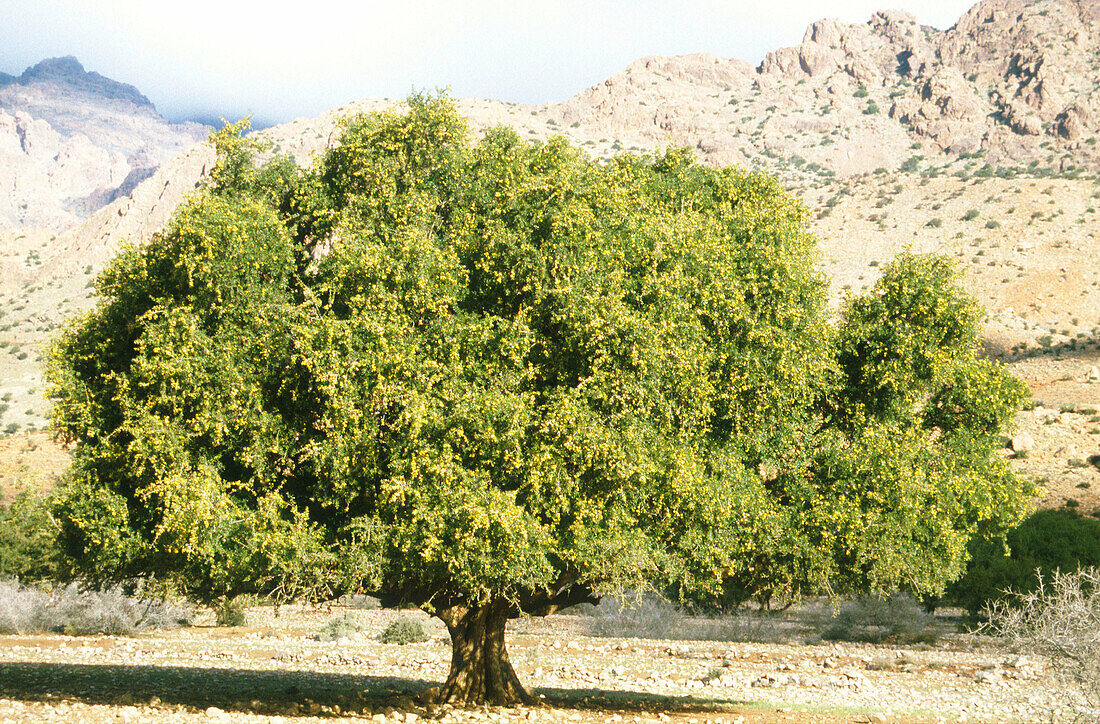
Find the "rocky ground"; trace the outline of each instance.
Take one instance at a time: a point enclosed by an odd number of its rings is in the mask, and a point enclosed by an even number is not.
[[[593,636],[590,617],[558,616],[513,622],[508,647],[520,678],[544,703],[539,707],[454,709],[423,704],[417,695],[445,678],[451,649],[443,625],[416,611],[321,609],[295,606],[281,608],[276,619],[271,608],[252,608],[246,628],[220,628],[203,625],[135,637],[0,636],[0,722],[264,722],[413,721],[430,719],[442,722],[669,722],[727,724],[750,722],[1021,722],[1058,720],[1068,699],[1040,661],[1006,650],[981,637],[952,633],[954,621],[940,618],[941,639],[937,644],[900,647],[824,642],[813,632],[822,622],[822,611],[813,607],[777,614],[746,629],[757,642],[670,640]],[[379,644],[376,635],[397,616],[421,619],[430,635],[428,643]],[[362,627],[362,633],[332,642],[318,640],[317,633],[334,614],[351,613]]]

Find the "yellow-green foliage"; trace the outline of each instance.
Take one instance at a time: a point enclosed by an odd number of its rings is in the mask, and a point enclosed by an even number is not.
[[[168,230],[146,247],[125,252],[99,280],[102,303],[61,338],[51,357],[57,428],[77,442],[74,480],[55,509],[66,547],[84,574],[107,580],[152,574],[210,600],[246,593],[323,596],[363,589],[397,602],[436,606],[505,598],[533,613],[584,597],[558,594],[653,581],[683,598],[721,604],[814,591],[898,587],[935,591],[961,568],[966,543],[978,526],[1015,521],[1027,492],[990,453],[1021,392],[999,367],[975,358],[977,309],[940,260],[905,256],[866,298],[853,300],[831,328],[803,208],[767,176],[699,166],[687,150],[594,163],[562,138],[530,144],[508,129],[492,130],[475,145],[447,100],[413,96],[408,112],[346,118],[340,142],[306,171],[281,157],[257,168],[229,132],[218,139],[221,162],[210,186],[178,212]]]

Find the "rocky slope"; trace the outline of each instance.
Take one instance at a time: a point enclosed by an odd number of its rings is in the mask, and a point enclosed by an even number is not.
[[[171,124],[158,114],[153,104],[134,87],[85,70],[74,57],[47,59],[16,76],[0,74],[0,226],[65,229],[114,199],[127,195],[161,164],[208,134],[209,128],[198,124]]]
[[[1100,3],[1095,0],[982,0],[946,32],[920,25],[907,12],[878,12],[864,25],[825,19],[810,25],[800,45],[772,51],[756,69],[744,62],[701,54],[670,58],[645,58],[549,112],[560,123],[602,127],[643,146],[668,143],[695,146],[712,164],[771,165],[786,159],[826,175],[846,176],[877,169],[942,167],[950,171],[980,153],[993,168],[1040,168],[1061,172],[1100,170],[1100,150],[1096,147],[1100,121]]]

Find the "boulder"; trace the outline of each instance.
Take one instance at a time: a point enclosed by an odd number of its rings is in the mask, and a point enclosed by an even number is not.
[[[1030,434],[1025,431],[1021,431],[1011,437],[1010,442],[1011,449],[1015,452],[1023,452],[1033,449],[1035,444],[1034,438]]]

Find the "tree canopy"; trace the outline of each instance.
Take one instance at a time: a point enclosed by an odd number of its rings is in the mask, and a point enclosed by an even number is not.
[[[903,254],[872,289],[831,316],[801,207],[768,176],[700,166],[688,150],[595,162],[560,137],[538,144],[498,127],[475,142],[447,99],[413,96],[408,111],[345,118],[338,142],[305,170],[279,155],[260,164],[261,149],[232,126],[214,136],[220,159],[209,185],[177,211],[167,229],[144,247],[125,250],[98,280],[99,304],[58,340],[51,363],[56,428],[76,445],[72,478],[55,511],[76,572],[102,582],[154,576],[206,601],[247,593],[320,598],[361,591],[380,595],[387,604],[417,604],[446,621],[456,650],[444,699],[511,702],[526,697],[507,660],[503,622],[522,614],[543,615],[621,588],[652,584],[696,606],[729,606],[748,599],[898,588],[935,592],[964,569],[967,542],[977,533],[992,535],[1018,520],[1029,491],[994,453],[1000,433],[1024,398],[1021,385],[976,352],[979,307],[959,289],[948,261]]]

